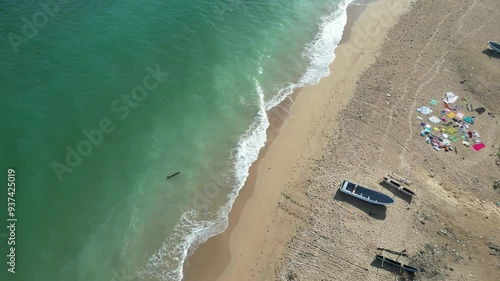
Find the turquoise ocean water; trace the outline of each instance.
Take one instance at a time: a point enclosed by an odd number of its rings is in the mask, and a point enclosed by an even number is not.
[[[265,142],[268,122],[265,112],[280,101],[294,89],[316,82],[328,73],[328,65],[334,58],[333,51],[340,39],[346,19],[345,7],[349,1],[331,0],[106,0],[102,1],[43,0],[39,1],[4,1],[0,4],[1,132],[0,158],[4,184],[0,214],[1,280],[74,281],[182,280],[182,263],[197,245],[226,228],[226,218],[234,199],[245,180],[250,166]],[[7,167],[16,170],[16,274],[7,272],[7,205]],[[179,171],[179,175],[168,180],[166,176]]]

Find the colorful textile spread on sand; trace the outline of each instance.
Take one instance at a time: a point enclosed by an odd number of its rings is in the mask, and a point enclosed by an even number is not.
[[[481,149],[486,147],[484,143],[479,143],[474,145],[471,147],[477,151],[481,150]]]
[[[421,127],[420,136],[425,137],[425,142],[431,145],[435,151],[456,151],[457,145],[461,144],[466,147],[471,147],[475,150],[478,151],[487,146],[481,140],[480,135],[473,127],[476,121],[475,113],[480,115],[486,111],[482,106],[474,111],[472,105],[468,104],[465,106],[459,102],[459,96],[451,92],[449,92],[444,95],[440,104],[437,99],[432,99],[428,105],[423,105],[415,110],[424,116],[434,112],[435,115],[428,117],[417,116]],[[495,117],[494,115],[489,113],[488,116]]]

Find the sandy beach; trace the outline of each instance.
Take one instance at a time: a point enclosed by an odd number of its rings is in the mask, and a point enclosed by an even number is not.
[[[500,180],[499,152],[500,138],[500,57],[486,50],[487,40],[500,41],[500,2],[494,0],[472,1],[419,0],[409,1],[381,0],[350,8],[347,27],[342,43],[336,50],[336,58],[330,67],[331,74],[316,85],[303,88],[268,113],[271,122],[267,143],[250,169],[250,174],[231,211],[227,231],[210,239],[196,250],[185,265],[184,281],[276,280],[424,280],[496,280],[500,273],[500,257],[492,254],[489,244],[500,245],[500,205],[500,188],[494,188],[495,181]],[[455,105],[463,105],[462,112],[477,117],[473,129],[480,133],[485,147],[478,151],[456,142],[454,151],[435,151],[419,134],[422,128],[417,109],[434,99],[438,101],[434,114],[439,115],[442,107],[441,99],[448,91],[460,96]],[[396,203],[387,207],[377,207],[340,193],[337,188],[345,178],[393,197]],[[407,276],[376,261],[377,246],[406,252],[408,257],[383,254],[420,269],[416,276]],[[411,187],[417,195],[411,198],[394,189],[380,184],[384,175],[395,173],[412,181]],[[484,107],[485,113],[467,112],[467,103],[476,108]]]

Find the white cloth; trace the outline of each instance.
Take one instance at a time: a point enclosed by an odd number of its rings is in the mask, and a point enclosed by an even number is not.
[[[432,109],[430,109],[430,108],[426,106],[423,106],[419,108],[418,107],[417,111],[425,115],[427,115],[431,113],[432,113]]]
[[[450,92],[446,93],[444,98],[442,99],[444,103],[450,104],[456,102],[459,96],[455,95],[453,92]]]
[[[435,124],[439,123],[440,122],[442,121],[437,117],[433,115],[434,116],[432,116],[427,119]]]

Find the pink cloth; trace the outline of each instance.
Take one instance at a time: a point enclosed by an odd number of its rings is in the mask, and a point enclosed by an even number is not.
[[[472,149],[473,147],[476,151],[480,151],[479,150],[486,147],[484,143],[479,143],[472,146]]]
[[[460,112],[456,114],[456,118],[460,120],[462,120],[464,116],[462,112],[461,114]]]

